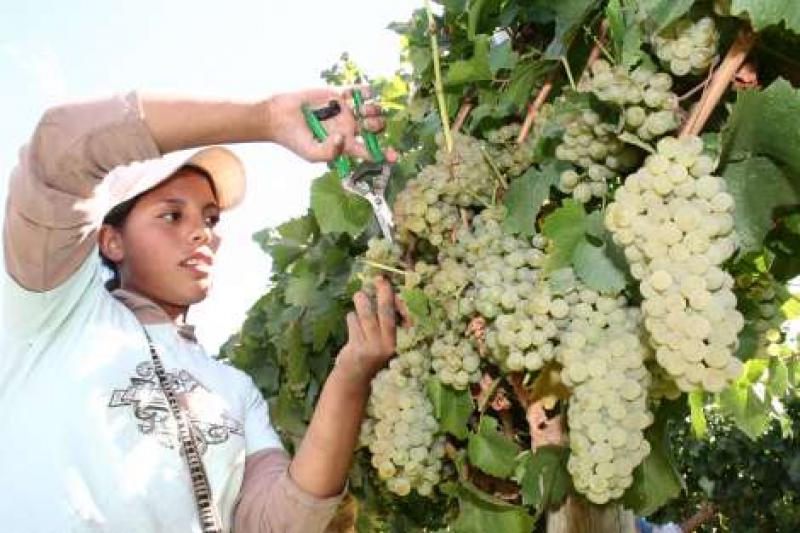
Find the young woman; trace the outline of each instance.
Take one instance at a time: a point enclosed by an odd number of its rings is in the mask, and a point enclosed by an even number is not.
[[[275,96],[260,102],[209,101],[136,95],[55,107],[44,114],[10,178],[4,231],[3,329],[0,362],[0,516],[6,533],[235,531],[239,532],[322,531],[341,498],[371,379],[393,354],[395,339],[395,298],[387,282],[377,279],[377,310],[363,293],[355,294],[355,312],[347,316],[348,338],[327,381],[302,445],[291,461],[270,424],[267,407],[250,377],[209,357],[183,321],[189,306],[206,298],[219,237],[214,229],[221,212],[238,204],[244,193],[243,167],[234,154],[222,147],[203,148],[189,154],[171,154],[177,150],[215,144],[259,141],[279,143],[310,161],[328,161],[341,152],[366,158],[366,152],[356,138],[358,127],[343,92],[324,89]],[[300,111],[300,104],[321,105],[339,99],[343,112],[325,123],[332,136],[322,145],[313,140]],[[367,127],[378,131],[383,125],[376,107],[366,108]],[[104,285],[102,261],[115,270],[112,293]]]

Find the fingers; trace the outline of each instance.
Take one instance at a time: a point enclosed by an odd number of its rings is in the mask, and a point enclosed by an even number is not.
[[[322,144],[310,139],[303,151],[307,160],[314,162],[323,162],[332,161],[341,154],[346,151],[346,140],[340,133],[332,133]]]
[[[412,327],[413,323],[406,303],[399,294],[394,294],[394,300],[395,308],[402,318],[402,327],[407,328]]]
[[[377,293],[378,317],[381,339],[384,350],[388,353],[392,353],[395,351],[396,333],[394,295],[388,281],[381,277],[377,277],[375,282]]]
[[[541,401],[536,401],[528,407],[527,413],[526,413],[529,424],[532,428],[542,429],[541,426],[542,423],[546,423],[547,417],[543,406]]]
[[[381,336],[379,324],[371,302],[368,296],[362,292],[358,292],[354,297],[354,301],[357,315],[359,321],[367,343],[380,343]]]
[[[349,312],[346,317],[346,319],[348,330],[348,342],[363,342],[365,336],[360,324],[360,322],[355,312]]]

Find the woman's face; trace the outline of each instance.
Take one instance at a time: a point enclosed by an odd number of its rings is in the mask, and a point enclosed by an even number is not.
[[[145,296],[161,306],[173,319],[183,313],[188,306],[205,299],[211,285],[211,272],[220,240],[214,229],[219,219],[220,209],[208,179],[197,171],[190,169],[181,169],[174,176],[140,198],[119,230],[104,225],[105,236],[101,235],[101,245],[106,256],[117,264],[122,288]]]

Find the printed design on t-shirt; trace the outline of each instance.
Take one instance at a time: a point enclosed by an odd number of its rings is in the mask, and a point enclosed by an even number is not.
[[[209,446],[225,443],[232,435],[244,436],[243,424],[230,415],[221,398],[215,395],[189,372],[184,369],[176,372],[167,372],[167,378],[175,391],[182,409],[188,413],[193,435],[199,452],[203,455]],[[125,389],[114,389],[108,407],[132,407],[134,416],[139,422],[138,427],[143,434],[154,436],[164,446],[170,449],[179,448],[177,425],[170,411],[168,403],[156,376],[152,362],[146,361],[137,365],[135,375],[130,378],[130,385]]]

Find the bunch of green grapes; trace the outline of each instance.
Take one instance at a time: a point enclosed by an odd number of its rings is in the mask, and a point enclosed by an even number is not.
[[[486,140],[488,141],[487,152],[500,171],[512,178],[523,174],[536,161],[536,146],[537,140],[535,135],[529,135],[522,144],[518,144],[516,140],[521,129],[520,123],[512,123],[486,133]]]
[[[397,344],[398,355],[390,361],[388,368],[381,370],[372,381],[371,391],[367,406],[367,414],[361,428],[360,445],[368,447],[372,455],[371,463],[390,491],[400,496],[407,496],[412,489],[424,496],[430,495],[434,487],[440,480],[444,447],[444,437],[438,435],[439,427],[433,413],[433,407],[426,393],[425,385],[430,373],[430,362],[423,349],[419,347],[419,338],[413,329],[399,329]]]
[[[624,297],[608,297],[586,289],[579,293],[579,301],[571,307],[569,323],[561,335],[557,355],[563,366],[560,381],[571,389],[568,413],[569,441],[572,452],[567,465],[576,489],[594,503],[601,504],[620,497],[632,481],[632,472],[651,451],[643,432],[654,420],[647,406],[647,392],[650,385],[650,375],[644,364],[650,353],[640,337],[641,319],[639,309],[628,306]]]
[[[578,88],[584,92],[590,92],[602,101],[614,104],[620,108],[624,116],[624,128],[646,142],[662,136],[677,128],[680,122],[678,112],[678,96],[671,91],[672,79],[669,74],[656,71],[645,65],[640,66],[632,71],[623,66],[612,66],[604,60],[597,60],[591,66],[591,75],[585,77]]]
[[[468,266],[470,270],[470,283],[457,298],[460,314],[466,321],[477,315],[485,319],[488,327],[485,338],[488,355],[508,370],[537,369],[553,357],[553,346],[550,340],[557,332],[552,317],[553,313],[565,317],[568,310],[567,304],[562,300],[554,303],[549,300],[542,302],[537,299],[540,292],[540,274],[544,259],[544,239],[538,235],[532,238],[517,237],[504,232],[502,228],[505,212],[504,207],[486,208],[474,218],[471,228],[459,231],[456,242],[445,251],[449,256]]]
[[[565,132],[561,142],[556,148],[555,154],[558,159],[571,162],[578,170],[571,169],[563,171],[560,177],[559,188],[562,192],[571,194],[575,200],[585,204],[593,197],[604,197],[608,190],[608,182],[622,172],[636,167],[640,161],[640,156],[636,149],[623,143],[617,138],[614,125],[602,123],[599,115],[591,109],[586,109],[580,112],[571,113],[565,117]]]
[[[761,357],[780,356],[786,349],[784,345],[785,337],[781,329],[785,320],[777,293],[778,283],[770,276],[760,275],[756,277],[741,275],[736,278],[736,287],[744,292],[744,296],[751,304],[751,308],[745,311],[749,322],[753,325],[759,337],[755,356]]]
[[[472,383],[478,382],[481,376],[480,367],[480,356],[472,340],[464,337],[459,331],[455,331],[452,327],[447,327],[442,333],[434,338],[430,345],[431,363],[432,369],[441,382],[458,390],[464,390]]]
[[[732,290],[734,279],[719,266],[734,253],[736,244],[733,219],[734,199],[725,189],[725,181],[711,174],[715,167],[714,161],[703,153],[703,143],[699,137],[674,138],[666,137],[658,142],[657,153],[649,156],[642,167],[627,178],[606,211],[605,224],[612,233],[615,242],[623,248],[633,276],[640,281],[639,288],[644,300],[641,306],[657,361],[675,380],[680,389],[687,392],[701,389],[718,393],[740,374],[743,364],[733,356],[745,320],[736,308],[736,298]]]
[[[411,234],[428,240],[435,246],[440,246],[449,238],[460,223],[459,207],[487,204],[497,187],[497,177],[487,161],[482,141],[456,132],[453,136],[453,148],[450,153],[442,146],[437,150],[434,163],[423,168],[417,176],[407,182],[405,188],[398,194],[393,207],[398,237],[401,242],[406,242]]]
[[[719,35],[712,17],[706,16],[694,22],[689,18],[681,18],[653,37],[652,42],[655,53],[662,64],[677,76],[684,76],[691,73],[697,75],[702,74],[708,70],[712,63],[717,52]]]

